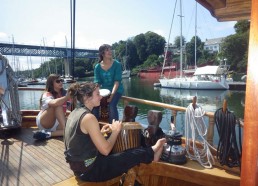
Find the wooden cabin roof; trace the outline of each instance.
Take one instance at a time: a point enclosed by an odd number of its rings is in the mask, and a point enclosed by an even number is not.
[[[217,19],[219,21],[231,21],[244,20],[248,20],[250,19],[251,7],[251,0],[196,0],[196,1],[210,11],[211,15]]]

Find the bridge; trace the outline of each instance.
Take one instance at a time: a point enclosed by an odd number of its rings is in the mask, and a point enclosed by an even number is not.
[[[42,46],[30,45],[18,44],[4,43],[0,43],[0,53],[3,55],[27,56],[49,57],[72,58],[72,52],[71,48],[56,47]],[[74,49],[74,57],[77,58],[98,58],[98,50],[90,49]]]

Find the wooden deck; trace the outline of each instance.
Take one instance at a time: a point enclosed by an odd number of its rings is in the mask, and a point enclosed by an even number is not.
[[[0,131],[1,151],[0,174],[0,185],[4,186],[37,185],[87,185],[103,185],[100,183],[93,183],[77,181],[65,160],[64,155],[64,146],[62,138],[53,138],[46,141],[36,141],[32,138],[33,134],[33,131],[37,130],[36,126],[31,128],[23,128],[10,134],[7,139],[3,139],[3,131]],[[240,182],[239,172],[235,174],[230,173],[222,169],[214,167],[213,169],[205,169],[196,162],[188,160],[188,163],[182,166],[162,162],[156,163],[154,162],[148,165],[141,164],[138,168],[138,177],[144,185],[160,185],[157,183],[162,183],[161,185],[171,185],[171,183],[178,183],[177,185],[183,186],[194,185],[208,185],[212,186],[223,185],[231,185],[238,186]],[[112,185],[110,181],[104,184],[107,185]]]
[[[42,185],[46,186],[55,184],[72,177],[73,173],[66,162],[64,156],[64,149],[63,138],[53,138],[46,141],[35,141],[32,136],[33,136],[33,131],[37,130],[37,128],[22,128],[21,130],[17,130],[7,135],[8,140],[4,140],[3,131],[0,131],[1,135],[1,148],[0,177],[0,185],[4,186],[17,185],[34,185]]]

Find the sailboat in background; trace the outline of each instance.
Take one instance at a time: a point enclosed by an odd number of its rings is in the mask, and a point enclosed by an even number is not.
[[[126,67],[127,57],[126,55],[124,62],[125,61],[123,65],[122,78],[129,78],[131,73],[130,70],[129,71]]]
[[[129,78],[131,73],[131,71],[127,69],[127,62],[128,58],[127,51],[127,41],[126,43],[126,47],[125,58],[124,56],[123,61],[122,65],[123,63],[122,67],[123,65],[122,78]]]
[[[194,77],[183,77],[182,74],[182,59],[183,55],[182,48],[182,7],[181,0],[180,1],[180,77],[178,78],[167,78],[163,76],[159,80],[161,87],[169,88],[188,89],[197,89],[218,90],[224,90],[229,89],[229,86],[226,80],[227,70],[228,69],[218,66],[208,66],[197,68],[196,67],[196,35],[195,38],[195,72],[193,76]],[[196,1],[196,5],[197,7],[197,3]]]
[[[70,72],[71,72],[70,67],[70,65],[68,61],[69,61],[68,56],[68,50],[67,39],[65,36],[66,44],[66,49],[67,53],[66,53],[67,55],[65,60],[64,61],[64,75],[62,74],[61,78],[64,80],[64,83],[72,83],[76,82],[76,81],[73,76],[72,76]],[[62,69],[62,73],[63,73],[63,69]],[[63,66],[61,67],[63,68]]]

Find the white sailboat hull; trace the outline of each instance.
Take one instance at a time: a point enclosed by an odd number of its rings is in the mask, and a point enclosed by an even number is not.
[[[122,78],[129,78],[130,76],[130,70],[124,70],[122,73]]]
[[[192,89],[209,90],[225,90],[229,89],[229,86],[223,77],[221,80],[200,80],[192,78],[175,78],[173,79],[159,79],[160,83],[161,83],[161,87],[171,88],[184,89]]]

